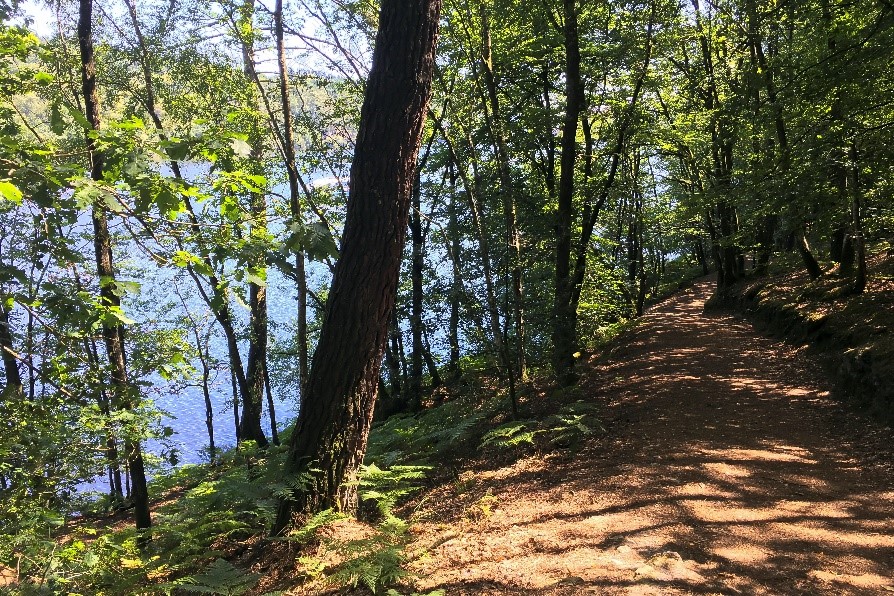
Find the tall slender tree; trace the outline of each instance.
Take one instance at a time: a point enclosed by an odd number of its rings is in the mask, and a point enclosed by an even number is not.
[[[79,0],[78,34],[81,62],[82,87],[85,115],[91,130],[86,139],[87,152],[90,163],[90,174],[93,182],[102,182],[104,173],[104,157],[96,142],[96,134],[100,129],[99,100],[97,89],[95,56],[93,40],[93,0]],[[92,207],[93,241],[99,285],[100,304],[103,308],[120,310],[120,293],[116,285],[111,236],[109,232],[107,207],[101,199],[97,199]],[[135,388],[128,382],[123,325],[113,317],[103,317],[102,332],[111,374],[113,405],[117,411],[129,411],[133,409]],[[135,521],[138,530],[148,530],[151,525],[147,485],[141,446],[139,438],[127,435],[124,442],[125,454],[129,468]],[[146,540],[149,536],[144,534],[142,540]]]
[[[552,339],[553,343],[553,367],[560,384],[569,385],[575,382],[574,364],[577,341],[572,299],[573,290],[571,265],[574,184],[575,166],[577,158],[577,135],[579,118],[584,105],[584,91],[581,79],[581,61],[578,22],[578,6],[576,0],[564,0],[564,32],[566,104],[562,132],[560,177],[558,193],[558,205],[556,225],[556,260]]]

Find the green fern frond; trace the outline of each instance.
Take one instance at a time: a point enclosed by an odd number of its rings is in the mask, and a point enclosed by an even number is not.
[[[179,588],[188,592],[215,594],[225,596],[237,596],[250,590],[260,579],[259,575],[247,572],[235,567],[223,559],[217,559],[200,575],[187,578],[178,583]]]
[[[515,421],[494,428],[483,436],[479,448],[484,448],[491,446],[501,449],[515,447],[522,444],[533,444],[534,438],[539,431],[530,428],[535,425],[534,421]]]
[[[319,529],[327,525],[347,518],[348,516],[335,510],[330,508],[322,511],[316,514],[306,521],[302,527],[291,531],[288,536],[288,540],[302,544],[306,543],[313,539]]]

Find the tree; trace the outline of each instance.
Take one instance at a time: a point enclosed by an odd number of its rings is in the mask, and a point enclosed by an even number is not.
[[[555,374],[562,384],[569,385],[575,383],[574,368],[574,353],[576,346],[575,314],[572,310],[572,285],[571,270],[574,175],[577,156],[577,134],[579,117],[584,105],[584,92],[581,80],[580,67],[581,62],[578,32],[578,8],[575,0],[564,0],[564,25],[566,104],[562,136],[561,171],[558,194],[555,285],[553,321],[553,366]]]
[[[280,503],[273,531],[279,534],[289,522],[292,511],[308,511],[336,507],[349,511],[357,507],[356,486],[351,480],[362,462],[379,384],[379,371],[403,253],[417,155],[430,95],[441,0],[382,1],[372,66],[367,84],[351,172],[350,191],[340,257],[336,265],[322,329],[296,425],[291,440],[284,474],[302,482],[292,496]]]
[[[103,154],[97,147],[95,133],[99,132],[100,122],[92,28],[93,11],[92,0],[79,0],[78,36],[81,59],[82,88],[86,120],[91,128],[86,141],[92,181],[102,183],[104,172]],[[109,232],[107,207],[102,198],[97,196],[92,209],[93,239],[100,290],[100,306],[113,311],[120,310],[120,292],[116,286],[111,239]],[[134,389],[128,382],[123,323],[111,317],[104,317],[102,325],[102,334],[111,371],[111,390],[114,396],[113,405],[119,411],[133,410],[132,395]],[[138,438],[130,437],[125,440],[125,451],[130,473],[136,526],[138,530],[148,530],[151,526],[147,484],[140,442]]]

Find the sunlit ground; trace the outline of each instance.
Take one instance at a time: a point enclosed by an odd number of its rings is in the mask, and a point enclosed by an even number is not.
[[[462,487],[444,489],[443,498],[466,502],[463,512],[440,512],[436,495],[422,506],[418,589],[446,588],[447,593],[486,594],[881,594],[894,591],[894,491],[887,468],[867,465],[845,440],[855,425],[870,424],[851,418],[829,399],[829,386],[807,352],[760,337],[741,319],[701,311],[709,286],[702,283],[695,292],[650,311],[646,321],[583,386],[592,399],[612,402],[605,412],[609,435],[574,455],[557,453],[527,459],[493,473],[478,469]]]

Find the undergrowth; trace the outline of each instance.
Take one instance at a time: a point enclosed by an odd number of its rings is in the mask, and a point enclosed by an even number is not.
[[[92,594],[100,596],[200,593],[230,595],[257,593],[260,576],[249,572],[234,554],[248,540],[262,545],[270,543],[256,538],[271,526],[278,498],[295,487],[279,477],[286,449],[277,446],[262,451],[248,443],[222,455],[214,465],[187,465],[155,478],[149,490],[154,496],[152,540],[146,549],[138,548],[138,536],[126,514],[109,518],[103,501],[79,504],[83,515],[72,522],[41,508],[27,514],[13,531],[0,530],[0,572],[17,570],[12,583],[0,589],[0,594]],[[366,460],[357,479],[363,535],[346,539],[331,529],[348,517],[331,509],[312,516],[282,539],[297,547],[296,568],[305,580],[332,587],[363,587],[374,594],[407,595],[410,591],[400,588],[412,579],[407,572],[413,512],[397,514],[400,506],[432,482],[433,468],[443,469],[443,462],[483,451],[534,447],[539,449],[572,448],[600,429],[595,406],[579,400],[565,405],[552,415],[507,422],[505,396],[484,399],[467,394],[414,415],[399,415],[373,425]],[[567,402],[568,394],[554,403]]]
[[[494,448],[500,450],[529,446],[545,449],[562,448],[576,449],[583,439],[605,430],[597,416],[598,408],[595,404],[581,400],[563,406],[557,413],[548,416],[541,420],[531,419],[508,422],[490,430],[482,437],[479,448],[483,449]]]
[[[137,546],[137,534],[126,517],[104,529],[99,512],[87,510],[67,525],[60,517],[49,517],[40,524],[38,515],[28,528],[19,527],[16,534],[0,548],[1,564],[19,571],[12,584],[0,588],[0,594],[90,594],[99,595],[169,594],[178,589],[225,594],[242,592],[213,591],[213,581],[223,576],[223,564],[214,562],[227,554],[221,546],[243,540],[270,524],[274,510],[274,477],[280,466],[284,450],[275,448],[262,451],[247,443],[223,455],[216,466],[200,465],[184,466],[157,478],[150,484],[150,493],[169,500],[153,509],[152,540],[144,550]],[[235,582],[233,587],[246,586],[245,582]],[[211,576],[203,576],[200,570],[205,570]]]
[[[431,461],[464,451],[483,433],[488,421],[503,411],[502,400],[495,398],[480,404],[472,397],[461,397],[415,415],[405,414],[393,416],[383,422],[374,425],[370,435],[366,457],[366,461],[386,468],[399,464],[408,465],[426,465]]]

